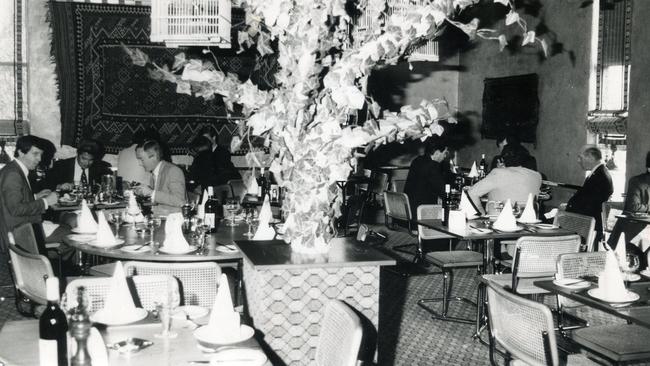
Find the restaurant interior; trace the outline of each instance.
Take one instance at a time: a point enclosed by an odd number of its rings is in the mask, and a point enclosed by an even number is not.
[[[650,84],[650,70],[639,67],[649,55],[650,31],[643,29],[650,2],[645,0],[247,0],[7,0],[0,15],[0,315],[0,365],[499,365],[644,365],[650,358],[650,130],[643,121],[650,110],[642,91]]]

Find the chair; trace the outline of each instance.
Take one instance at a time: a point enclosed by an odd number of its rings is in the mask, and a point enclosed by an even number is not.
[[[344,218],[345,221],[344,226],[344,236],[348,236],[351,229],[359,228],[362,222],[366,200],[365,196],[362,194],[351,197],[348,201],[347,206],[343,208],[346,210]]]
[[[602,204],[602,212],[601,210],[602,217],[603,233],[611,233],[612,230],[616,222],[616,216],[622,214],[624,209],[624,202],[615,202],[607,201]]]
[[[239,197],[240,201],[245,196],[247,189],[245,184],[243,180],[241,179],[235,179],[233,180],[228,180],[227,183],[231,188],[233,196],[234,197]]]
[[[451,250],[440,252],[431,252],[426,254],[425,259],[427,262],[441,269],[443,276],[442,298],[427,298],[418,300],[418,305],[433,315],[434,319],[472,324],[475,320],[447,316],[450,301],[466,303],[475,306],[477,305],[467,298],[455,296],[451,296],[451,289],[450,284],[452,281],[453,269],[460,268],[467,268],[476,267],[479,275],[483,264],[483,255],[478,252],[466,250]],[[442,312],[437,312],[426,304],[442,302]]]
[[[361,321],[359,317],[350,307],[340,300],[332,300],[326,304],[323,318],[321,322],[321,328],[316,349],[315,362],[316,366],[356,366],[359,352],[363,334]]]
[[[33,314],[35,306],[35,304],[43,305],[47,304],[45,278],[54,277],[54,273],[48,259],[42,255],[29,253],[22,249],[14,245],[9,246],[10,263],[16,294],[15,302],[17,310],[22,314]],[[22,306],[26,305],[31,309],[25,310]]]
[[[36,255],[43,255],[52,260],[56,261],[57,271],[58,275],[62,273],[62,260],[59,252],[58,251],[59,243],[52,243],[48,248],[48,245],[44,243],[44,235],[41,231],[40,235],[42,240],[38,240],[33,226],[38,224],[25,223],[15,228],[12,232],[13,239],[15,244],[26,252]]]
[[[422,225],[418,225],[418,243],[415,256],[424,259],[423,244],[423,240],[432,240],[447,239],[448,241],[450,252],[452,249],[452,240],[454,237],[445,233],[432,229]],[[442,205],[426,204],[417,207],[417,219],[442,219],[443,211]]]
[[[383,172],[372,171],[368,185],[367,190],[368,195],[367,197],[369,202],[375,202],[376,204],[377,197],[387,190],[388,184],[388,174]]]
[[[178,283],[171,276],[165,275],[140,275],[138,276],[127,277],[127,283],[132,294],[135,305],[149,311],[155,310],[156,306],[156,302],[160,302],[162,295],[166,294],[169,290],[178,292]],[[66,287],[65,292],[68,298],[75,298],[79,288],[84,287],[89,298],[88,313],[92,314],[104,307],[105,299],[109,291],[112,277],[85,277],[71,281]],[[172,288],[168,288],[171,284]]]
[[[489,284],[487,289],[489,306],[489,318],[490,336],[489,349],[490,361],[493,366],[497,364],[494,355],[497,344],[506,351],[507,362],[511,357],[528,365],[560,365],[560,356],[558,350],[552,315],[550,309],[545,305],[521,297],[493,284]],[[597,365],[583,355],[569,355],[563,364],[572,365]]]
[[[169,275],[176,278],[179,282],[181,295],[181,305],[196,305],[208,308],[212,307],[217,293],[218,285],[221,274],[221,269],[217,263],[211,262],[175,263],[162,263],[148,262],[130,261],[124,263],[124,270],[127,275]]]
[[[589,216],[563,211],[559,211],[554,220],[554,225],[574,232],[581,237],[582,247],[583,251],[593,251],[593,246],[596,233],[595,232],[595,219]]]
[[[405,193],[401,193],[386,191],[384,192],[385,214],[385,223],[386,227],[392,230],[395,226],[393,220],[398,220],[405,221],[408,226],[408,230],[409,234],[412,234],[412,229],[411,224],[412,220],[410,204],[408,197]],[[403,248],[414,247],[419,249],[419,246],[416,242],[411,244],[406,244],[394,246],[393,249],[398,252],[408,254],[413,254],[413,253]],[[419,252],[416,251],[414,261],[418,259]]]
[[[224,203],[227,198],[231,198],[234,196],[233,193],[232,186],[228,184],[222,184],[224,185],[220,185],[213,187],[213,191],[214,197],[218,199],[222,203]],[[240,196],[240,198],[242,197],[244,196]]]

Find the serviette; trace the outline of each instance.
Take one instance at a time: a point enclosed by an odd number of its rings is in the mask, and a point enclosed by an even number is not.
[[[535,212],[534,205],[533,197],[532,193],[529,193],[528,196],[527,200],[526,205],[519,219],[520,222],[525,223],[534,223],[538,222],[538,220]]]
[[[472,178],[477,178],[479,175],[477,169],[476,162],[474,161],[471,168],[469,173],[467,177]]]
[[[136,312],[136,308],[131,294],[128,287],[124,270],[122,263],[119,260],[115,265],[115,269],[111,280],[109,290],[104,302],[104,307],[95,313],[95,319],[101,319],[102,322],[116,324],[129,322],[133,319]]]
[[[494,229],[508,231],[516,230],[517,228],[516,220],[512,211],[511,202],[509,198],[504,205],[502,210],[497,219],[494,223],[493,226]]]
[[[95,242],[91,245],[99,247],[111,247],[119,244],[115,237],[110,226],[105,217],[105,213],[103,209],[102,211],[98,213],[98,227]]]
[[[130,223],[144,222],[144,217],[141,212],[140,208],[137,202],[136,197],[133,191],[125,191],[125,196],[128,196],[128,204],[126,210],[127,214],[124,219],[125,222]]]
[[[75,231],[82,233],[96,233],[98,228],[97,223],[94,219],[85,199],[81,202],[81,211],[77,219],[77,226]]]
[[[253,169],[250,176],[247,187],[247,193],[250,195],[257,196],[259,191],[259,187],[255,174],[255,168],[253,168]]]
[[[464,230],[466,227],[466,214],[459,210],[450,210],[449,215],[449,221],[448,225],[449,229],[454,230]]]
[[[627,295],[627,291],[624,284],[623,276],[619,268],[618,262],[614,253],[612,250],[607,250],[605,267],[599,276],[598,283],[598,287],[601,291],[601,293],[609,299],[624,299]]]
[[[645,253],[650,247],[650,226],[645,226],[645,228],[631,240],[629,241],[641,249],[641,251]]]
[[[477,217],[480,213],[471,201],[469,195],[467,191],[463,190],[461,194],[461,200],[460,198],[459,208],[465,215],[469,219]]]
[[[614,253],[618,261],[619,267],[619,268],[623,269],[627,269],[628,265],[627,264],[627,257],[626,244],[625,233],[621,232]]]
[[[219,282],[217,294],[212,308],[208,326],[221,338],[225,336],[235,339],[239,338],[240,334],[240,314],[234,310],[227,275],[222,273]]]
[[[201,219],[203,219],[205,215],[205,203],[207,202],[208,198],[208,193],[206,189],[204,189],[203,192],[200,202],[197,203],[197,217]]]
[[[172,213],[167,216],[165,227],[165,238],[161,250],[170,253],[184,253],[188,251],[190,247],[183,234],[182,227],[184,219],[181,213]]]

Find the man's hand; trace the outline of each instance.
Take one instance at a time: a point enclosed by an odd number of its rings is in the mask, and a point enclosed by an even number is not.
[[[63,192],[72,191],[74,188],[74,184],[72,183],[64,183],[57,185],[56,189]]]
[[[138,195],[147,197],[152,195],[153,191],[150,187],[141,185],[141,186],[134,188],[134,192]]]
[[[36,200],[41,199],[47,197],[50,193],[51,195],[52,191],[48,189],[45,189],[35,194],[35,198]]]
[[[44,197],[48,204],[48,206],[52,206],[56,204],[58,201],[58,195],[55,193],[57,192],[51,192],[45,197]]]

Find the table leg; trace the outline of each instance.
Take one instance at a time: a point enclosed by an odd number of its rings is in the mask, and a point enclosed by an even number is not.
[[[237,283],[235,291],[236,296],[235,301],[236,306],[242,305],[243,303],[242,299],[243,287],[243,259],[239,259],[237,262],[237,279],[236,283]]]

